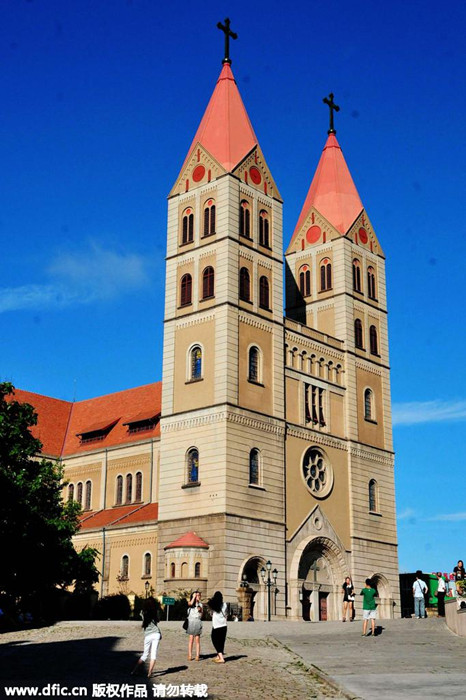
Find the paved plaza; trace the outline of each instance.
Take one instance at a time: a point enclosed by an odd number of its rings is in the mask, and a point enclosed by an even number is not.
[[[187,639],[179,622],[161,623],[163,635],[154,676],[148,681],[143,677],[135,679],[128,674],[141,652],[142,636],[138,622],[64,622],[51,627],[7,633],[0,636],[0,673],[2,692],[7,686],[40,687],[53,682],[68,687],[87,687],[87,697],[92,697],[93,688],[105,689],[104,697],[134,697],[136,684],[147,689],[147,697],[154,697],[154,686],[208,685],[209,698],[220,700],[247,700],[251,698],[292,699],[341,697],[371,699],[437,698],[441,695],[461,695],[466,685],[466,640],[454,636],[440,619],[380,621],[377,637],[361,638],[361,622],[345,623],[258,622],[229,624],[226,651],[227,664],[221,665],[210,662],[214,655],[210,640],[210,625],[205,622],[200,662],[187,662]]]

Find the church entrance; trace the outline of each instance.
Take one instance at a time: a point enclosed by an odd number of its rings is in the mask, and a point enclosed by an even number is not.
[[[241,585],[247,586],[247,590],[250,595],[250,600],[249,609],[243,609],[243,620],[247,620],[250,614],[254,620],[261,620],[266,619],[266,607],[267,603],[264,587],[261,581],[260,574],[260,570],[265,564],[265,560],[259,557],[253,557],[244,564],[241,574]]]
[[[291,575],[293,571],[293,565],[297,565],[297,578],[295,582],[299,595],[299,602],[297,601],[299,612],[298,616],[305,620],[314,622],[340,619],[341,595],[341,588],[346,572],[346,566],[344,556],[333,542],[325,538],[313,538],[302,548],[296,552],[292,566]],[[293,590],[293,582],[291,578],[291,585]],[[290,601],[293,605],[293,595]]]

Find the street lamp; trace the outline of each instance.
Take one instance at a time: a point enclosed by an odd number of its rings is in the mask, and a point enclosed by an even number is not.
[[[271,619],[271,590],[272,584],[275,588],[278,572],[276,568],[271,572],[272,563],[269,559],[264,566],[267,568],[262,567],[260,571],[263,583],[267,586],[267,597],[268,601],[267,620],[270,621]],[[271,574],[272,573],[273,582],[272,583]]]
[[[240,586],[242,588],[248,588],[249,586],[249,584],[247,580],[247,575],[244,573],[243,572],[242,579]]]
[[[145,595],[146,599],[147,599],[149,595],[150,585],[149,581],[146,581],[144,585],[145,589]]]

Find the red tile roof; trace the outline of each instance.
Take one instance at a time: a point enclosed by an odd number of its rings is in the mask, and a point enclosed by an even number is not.
[[[154,521],[158,519],[158,503],[151,503],[144,505],[138,504],[126,505],[98,511],[91,513],[86,513],[81,516],[81,530],[99,528],[118,525],[122,525]]]
[[[258,142],[241,97],[229,64],[224,64],[213,93],[189,150],[188,156],[198,142],[229,172],[247,155]]]
[[[188,532],[164,548],[165,550],[168,549],[182,547],[186,547],[209,548],[208,544],[194,532]]]
[[[329,135],[297,223],[290,245],[298,234],[312,207],[325,217],[341,234],[345,235],[362,210],[363,206],[340,147],[334,133]]]
[[[43,446],[43,454],[58,457],[63,457],[92,450],[137,442],[146,437],[160,437],[160,424],[143,432],[129,433],[127,425],[135,416],[142,414],[149,416],[160,415],[162,382],[150,384],[74,403],[59,400],[49,397],[17,389],[13,399],[31,404],[35,408],[38,415],[38,425],[32,429],[32,434],[41,441]],[[86,442],[82,444],[79,435],[108,426],[114,421],[116,416],[121,416],[114,426],[104,438],[95,442]]]

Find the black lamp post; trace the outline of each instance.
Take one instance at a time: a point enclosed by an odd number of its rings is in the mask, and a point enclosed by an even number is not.
[[[244,573],[243,572],[242,579],[240,586],[242,588],[248,588],[249,586],[249,584],[247,580],[247,575]]]
[[[271,619],[271,590],[272,584],[275,588],[278,572],[276,568],[271,572],[272,563],[269,559],[266,563],[265,568],[263,566],[260,571],[263,583],[267,586],[267,597],[268,601],[267,620],[270,621]],[[272,578],[270,577],[272,572]]]
[[[145,587],[145,595],[146,599],[147,599],[149,595],[150,585],[149,581],[146,581],[144,585]]]

